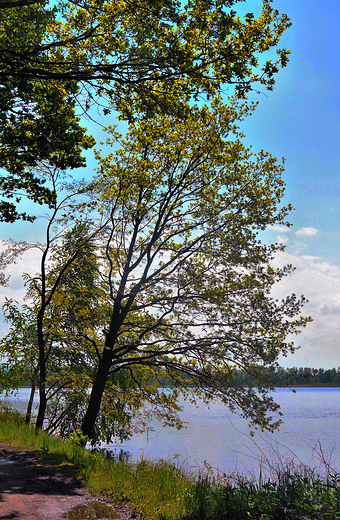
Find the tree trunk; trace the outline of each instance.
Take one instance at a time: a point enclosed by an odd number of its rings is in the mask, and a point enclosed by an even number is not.
[[[47,403],[46,392],[45,387],[45,383],[39,385],[39,409],[35,427],[37,428],[35,429],[42,429],[45,416],[46,409]]]
[[[81,428],[83,434],[88,436],[90,438],[92,437],[95,424],[100,408],[102,398],[106,382],[108,378],[112,361],[112,351],[108,349],[104,349],[104,351],[98,367],[97,375],[93,384],[89,402],[83,421]]]
[[[31,383],[32,383],[30,395],[27,407],[25,419],[25,422],[28,426],[30,423],[32,413],[32,409],[34,397],[36,386],[36,373],[34,372]]]
[[[42,429],[45,416],[46,408],[47,404],[46,391],[46,371],[45,348],[45,344],[43,335],[42,318],[38,316],[37,327],[38,336],[39,352],[39,370],[40,374],[39,381],[39,409],[36,424],[36,429]]]

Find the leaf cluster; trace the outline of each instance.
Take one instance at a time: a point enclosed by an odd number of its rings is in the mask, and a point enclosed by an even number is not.
[[[36,69],[39,68],[39,61],[46,58],[46,51],[42,46],[49,26],[55,18],[55,10],[47,8],[45,2],[24,6],[0,10],[0,47],[1,51],[0,72],[0,167],[4,170],[0,177],[0,188],[3,199],[0,204],[0,221],[12,222],[19,218],[33,220],[28,215],[18,213],[16,206],[24,192],[34,201],[40,204],[51,204],[55,202],[50,190],[32,169],[44,160],[52,166],[63,169],[84,166],[86,161],[82,156],[82,150],[94,145],[93,137],[86,135],[86,129],[79,125],[79,118],[75,113],[75,98],[78,88],[76,81],[52,81],[46,77],[37,77]],[[18,72],[22,70],[27,72],[22,77]]]

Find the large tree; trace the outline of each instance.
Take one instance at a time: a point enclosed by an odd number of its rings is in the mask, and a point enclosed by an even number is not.
[[[45,245],[41,245],[42,257],[40,274],[29,280],[30,294],[34,301],[40,376],[40,403],[37,426],[42,428],[48,399],[46,388],[60,389],[52,424],[67,431],[66,423],[78,426],[81,418],[83,433],[94,439],[119,432],[122,437],[129,434],[131,410],[136,411],[145,400],[152,404],[169,423],[176,424],[176,394],[158,393],[156,386],[165,376],[182,391],[212,399],[217,396],[233,410],[237,410],[254,424],[271,429],[275,426],[269,413],[278,409],[268,392],[276,384],[271,374],[280,356],[294,351],[294,345],[285,338],[301,329],[309,320],[298,315],[304,300],[292,295],[281,301],[273,299],[271,293],[274,284],[290,272],[291,267],[275,270],[269,265],[273,255],[283,246],[262,243],[260,233],[270,225],[285,224],[289,207],[279,206],[284,193],[283,166],[263,150],[255,155],[243,145],[238,124],[253,108],[232,98],[227,105],[216,97],[210,106],[188,109],[184,120],[172,115],[155,115],[152,119],[132,124],[124,140],[111,128],[108,143],[114,145],[120,139],[122,148],[105,157],[97,156],[100,166],[91,186],[72,186],[72,192],[57,203],[48,220]],[[248,374],[255,389],[239,384],[240,371]],[[57,187],[57,178],[52,170],[52,181]],[[81,200],[74,200],[74,193],[81,194]],[[48,371],[53,372],[53,379],[48,381]],[[90,397],[86,393],[86,387],[92,388]]]
[[[257,85],[272,89],[275,72],[288,61],[286,49],[277,50],[277,59],[267,61],[260,67],[259,56],[277,45],[283,32],[291,24],[286,15],[281,15],[265,0],[259,18],[250,13],[242,20],[232,8],[237,3],[233,0],[218,1],[198,0],[182,3],[172,0],[156,0],[152,2],[140,2],[101,0],[82,2],[60,0],[51,6],[44,0],[34,2],[22,0],[0,3],[0,108],[0,165],[5,171],[0,178],[1,201],[0,206],[0,219],[7,222],[30,217],[17,211],[16,204],[23,192],[38,203],[51,203],[53,197],[47,186],[28,168],[43,160],[49,160],[51,164],[62,168],[82,166],[81,150],[91,145],[93,141],[85,135],[75,114],[75,107],[81,112],[91,116],[90,108],[95,101],[107,113],[112,107],[118,110],[123,118],[132,119],[138,113],[151,113],[155,110],[182,112],[184,105],[200,95],[210,95],[227,85],[235,85],[242,94]]]
[[[303,300],[292,295],[281,301],[274,300],[271,293],[274,284],[291,271],[289,267],[275,270],[269,265],[272,258],[282,245],[261,243],[260,234],[269,225],[284,224],[289,207],[279,207],[285,186],[281,176],[283,167],[269,154],[262,151],[255,155],[242,144],[237,124],[252,108],[231,99],[227,105],[215,98],[210,109],[206,106],[190,110],[183,121],[172,116],[161,115],[132,126],[122,144],[122,148],[106,157],[97,156],[100,163],[98,175],[92,186],[93,201],[98,203],[98,210],[111,221],[106,227],[106,240],[101,250],[106,257],[106,270],[111,302],[111,315],[104,332],[106,336],[98,349],[100,356],[88,406],[82,425],[83,433],[91,438],[109,377],[127,369],[139,385],[138,367],[147,367],[155,378],[160,371],[169,374],[180,388],[190,388],[207,399],[218,396],[233,410],[237,410],[254,424],[269,428],[273,426],[270,413],[278,408],[267,392],[274,386],[267,370],[277,364],[278,357],[294,350],[293,344],[285,338],[297,332],[308,320],[298,315]],[[256,390],[235,384],[235,368],[251,374]],[[113,145],[117,137],[111,128]]]
[[[150,120],[131,125],[120,149],[105,157],[97,156],[101,166],[91,186],[73,185],[71,192],[56,203],[47,223],[46,244],[40,245],[42,256],[40,273],[27,280],[34,309],[36,357],[40,366],[40,404],[37,427],[42,427],[47,412],[51,429],[56,427],[66,433],[82,424],[83,432],[93,439],[131,435],[131,418],[147,401],[163,420],[178,425],[176,418],[178,390],[210,400],[217,396],[233,410],[237,410],[253,423],[270,429],[275,426],[269,413],[278,409],[268,393],[275,384],[272,374],[280,355],[295,351],[287,336],[298,332],[309,320],[299,316],[302,300],[293,295],[279,302],[271,297],[273,285],[290,272],[290,266],[277,270],[270,267],[271,258],[283,246],[261,243],[261,231],[270,225],[285,224],[289,207],[279,207],[284,192],[283,167],[265,151],[255,155],[243,145],[237,122],[253,109],[231,98],[227,105],[217,98],[211,105],[189,110],[184,121],[172,115],[155,116]],[[173,382],[178,388],[173,394],[158,392],[157,388],[164,380]],[[239,373],[247,373],[254,388],[239,384]],[[111,127],[109,143],[115,145],[120,138]],[[49,396],[55,396],[52,408],[47,406]],[[81,201],[72,198],[81,189]],[[57,176],[52,179],[57,189]],[[92,388],[90,397],[85,391]]]
[[[101,227],[93,226],[84,184],[82,191],[73,185],[71,191],[66,195],[67,186],[63,183],[60,187],[64,194],[58,199],[58,172],[51,170],[50,177],[55,189],[56,208],[47,217],[45,244],[11,243],[6,252],[8,256],[35,247],[41,250],[40,268],[34,276],[24,275],[26,287],[25,306],[8,299],[3,308],[6,319],[10,324],[10,331],[0,342],[0,388],[9,391],[17,390],[24,381],[31,384],[31,396],[27,408],[26,421],[30,422],[35,388],[39,381],[39,407],[36,426],[65,437],[80,427],[89,399],[88,388],[92,386],[94,377],[103,346],[103,332],[111,315],[111,303],[108,293],[107,281],[99,253]],[[152,402],[152,412],[167,424],[180,425],[177,413],[176,395],[159,394],[157,381],[152,380],[148,371],[141,367],[139,378],[144,380],[143,388],[139,388],[128,370],[122,370],[108,379],[106,386],[106,391],[92,440],[109,440],[114,436],[123,439],[144,428],[148,424],[151,412],[143,408],[144,401]],[[76,201],[75,192],[81,200]]]

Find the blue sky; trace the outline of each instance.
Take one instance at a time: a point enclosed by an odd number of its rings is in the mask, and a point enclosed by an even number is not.
[[[296,227],[312,227],[318,229],[318,233],[308,243],[308,253],[322,255],[324,259],[337,262],[339,258],[338,254],[340,233],[340,207],[339,203],[340,191],[340,61],[339,57],[340,45],[340,4],[331,0],[326,0],[321,4],[315,1],[305,1],[281,0],[274,2],[280,11],[286,12],[293,22],[293,26],[283,35],[282,45],[292,50],[289,66],[280,72],[274,92],[260,96],[260,103],[255,114],[245,122],[244,127],[248,142],[253,145],[254,149],[263,148],[280,158],[284,156],[286,160],[285,180],[287,184],[286,198],[296,209],[290,217]]]
[[[281,257],[282,261],[292,262],[297,268],[293,276],[282,284],[283,288],[306,296],[309,300],[306,310],[315,320],[298,339],[302,349],[284,363],[288,365],[323,366],[340,366],[340,275],[339,249],[340,241],[340,59],[340,3],[330,0],[320,3],[313,0],[279,0],[274,3],[281,12],[286,12],[293,22],[292,27],[283,35],[282,44],[291,50],[290,63],[279,75],[274,92],[260,96],[260,103],[255,114],[245,122],[244,129],[248,142],[256,149],[263,148],[279,158],[285,156],[286,201],[291,202],[296,209],[289,218],[295,226],[282,234],[280,230],[277,234],[286,245],[286,252]]]
[[[293,25],[283,36],[281,45],[291,49],[290,64],[278,74],[275,91],[255,96],[260,102],[256,112],[242,124],[247,144],[252,145],[254,150],[264,149],[279,158],[284,156],[286,160],[285,180],[287,185],[285,202],[291,202],[296,209],[289,217],[294,226],[288,230],[274,229],[267,233],[271,240],[282,240],[286,245],[286,252],[276,259],[277,264],[288,262],[294,264],[297,268],[293,275],[278,286],[277,295],[292,292],[304,295],[310,300],[304,311],[313,316],[314,321],[297,339],[302,348],[293,356],[282,362],[287,366],[340,366],[340,259],[339,255],[340,233],[340,3],[332,0],[325,0],[321,3],[314,0],[274,0],[273,5],[291,18]],[[30,224],[18,223],[14,225],[1,225],[0,239],[17,238],[35,241],[40,223]],[[27,259],[11,270],[13,274],[11,287],[2,291],[2,300],[5,294],[20,298],[20,271],[29,269],[34,263],[33,259]],[[256,0],[248,0],[241,8],[251,12],[260,3]],[[6,328],[0,324],[0,333]]]

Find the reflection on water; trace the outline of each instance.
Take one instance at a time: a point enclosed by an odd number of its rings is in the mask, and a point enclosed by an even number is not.
[[[322,457],[331,462],[332,468],[340,470],[340,448],[339,441],[340,419],[340,388],[297,388],[295,393],[287,389],[278,389],[275,393],[275,400],[281,405],[284,423],[276,434],[263,434],[256,432],[253,438],[250,437],[246,421],[231,413],[219,402],[211,404],[209,408],[201,402],[198,408],[188,402],[183,402],[183,411],[180,417],[189,424],[179,431],[161,425],[154,420],[147,433],[135,436],[130,440],[122,444],[113,444],[105,446],[119,456],[120,450],[131,453],[133,457],[167,458],[185,462],[191,467],[196,468],[202,467],[205,460],[212,466],[223,471],[237,470],[242,473],[258,471],[261,459],[272,464],[293,460],[317,467]],[[25,411],[30,389],[21,389],[18,395],[9,399],[15,407]]]
[[[93,501],[88,504],[84,504],[76,506],[70,511],[62,515],[63,518],[77,520],[82,520],[87,519],[91,520],[102,519],[114,519],[121,518],[113,509],[113,508],[107,505],[97,501]]]
[[[198,408],[188,402],[183,403],[184,409],[181,415],[188,424],[187,428],[178,431],[160,426],[156,421],[151,425],[148,433],[134,437],[121,446],[136,457],[141,455],[153,458],[166,458],[184,461],[192,468],[202,468],[205,461],[222,471],[236,470],[241,473],[258,472],[260,465],[296,462],[300,462],[323,469],[322,458],[331,463],[332,467],[340,470],[340,448],[339,441],[340,419],[340,388],[297,388],[295,393],[287,389],[278,389],[275,393],[275,400],[282,406],[284,425],[274,434],[255,432],[254,437],[250,437],[246,421],[231,413],[221,403],[213,403],[209,408],[202,403]],[[118,445],[111,445],[112,449],[120,449]]]

